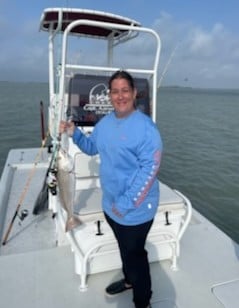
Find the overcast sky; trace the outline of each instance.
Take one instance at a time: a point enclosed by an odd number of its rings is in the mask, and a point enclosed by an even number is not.
[[[15,81],[48,81],[48,75],[47,59],[48,53],[48,42],[47,34],[38,32],[40,16],[44,8],[51,7],[74,7],[79,8],[101,10],[138,20],[144,26],[151,27],[159,32],[162,42],[162,48],[160,66],[161,73],[174,50],[173,57],[162,82],[162,86],[171,85],[176,85],[198,87],[223,88],[239,88],[239,0],[123,0],[119,1],[101,0],[62,0],[58,1],[52,0],[31,1],[27,0],[0,0],[0,42],[1,46],[0,59],[0,80]]]

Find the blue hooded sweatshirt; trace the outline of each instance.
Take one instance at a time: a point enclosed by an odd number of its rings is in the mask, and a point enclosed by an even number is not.
[[[103,211],[112,219],[118,223],[124,225],[136,225],[144,223],[153,219],[159,204],[159,186],[157,178],[161,159],[162,145],[160,134],[155,124],[150,117],[137,110],[124,118],[117,118],[114,112],[111,113],[102,118],[96,125],[91,135],[85,136],[79,129],[75,129],[73,136],[73,142],[85,153],[89,155],[99,154],[100,158],[100,180],[103,193],[102,202]]]

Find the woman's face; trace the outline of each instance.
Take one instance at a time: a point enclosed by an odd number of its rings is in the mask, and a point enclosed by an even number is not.
[[[117,78],[112,81],[111,85],[110,96],[111,102],[115,110],[116,114],[117,117],[122,118],[127,116],[132,112],[135,110],[134,103],[136,96],[136,89],[132,89],[129,84],[127,80],[123,78]]]

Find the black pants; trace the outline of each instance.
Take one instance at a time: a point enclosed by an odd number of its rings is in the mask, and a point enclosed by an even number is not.
[[[145,242],[149,231],[152,225],[153,220],[139,225],[133,226],[126,226],[118,224],[105,214],[106,219],[113,231],[118,242],[121,257],[122,261],[122,268],[126,283],[131,284],[133,288],[133,300],[137,308],[144,308],[148,306],[152,294],[151,287],[151,281],[149,264],[147,255],[147,251],[145,249]]]

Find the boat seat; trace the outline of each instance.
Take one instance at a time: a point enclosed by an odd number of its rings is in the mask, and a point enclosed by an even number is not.
[[[117,243],[111,229],[105,219],[100,202],[102,194],[100,187],[95,186],[90,188],[77,190],[75,198],[76,202],[75,213],[79,217],[82,222],[81,226],[74,230],[68,235],[72,244],[71,247],[74,252],[75,262],[75,271],[81,277],[80,289],[83,291],[87,289],[87,277],[89,274],[107,271],[114,269],[121,268],[121,263]],[[172,269],[177,270],[177,259],[180,253],[180,240],[191,218],[191,204],[183,195],[171,189],[166,185],[159,182],[161,193],[160,204],[151,229],[147,239],[146,246],[148,251],[149,261],[153,262],[161,260],[171,260]]]
[[[108,94],[108,84],[109,76],[101,75],[76,74],[69,80],[68,91],[68,101],[67,116],[72,118],[72,119],[77,126],[85,127],[89,126],[91,127],[95,125],[99,120],[101,118],[108,113],[113,109]],[[151,110],[150,105],[149,90],[149,86],[147,78],[135,78],[135,85],[137,89],[136,105],[138,109],[149,115]]]
[[[80,152],[79,151],[75,154],[74,159],[74,165],[76,184],[76,191],[78,191],[93,188],[99,188],[100,186],[99,173],[99,155],[91,156],[84,154],[86,153]]]

